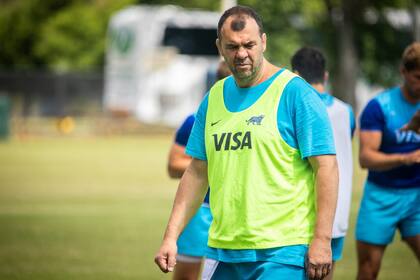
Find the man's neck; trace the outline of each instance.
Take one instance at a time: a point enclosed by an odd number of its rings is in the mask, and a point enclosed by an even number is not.
[[[415,104],[420,101],[418,98],[416,98],[412,97],[409,93],[409,89],[404,85],[402,86],[401,87],[401,91],[405,100],[410,103],[413,104]]]
[[[325,87],[323,83],[315,83],[317,84],[312,84],[310,85],[318,91],[318,92],[323,94],[324,92],[325,94]]]
[[[239,87],[244,88],[255,86],[263,82],[268,79],[280,69],[280,68],[270,63],[264,58],[260,69],[256,76],[252,80],[248,80],[244,81],[243,80],[239,80],[235,78],[236,82]]]

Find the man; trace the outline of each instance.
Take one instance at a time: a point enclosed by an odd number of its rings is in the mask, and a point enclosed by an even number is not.
[[[358,279],[376,279],[380,268],[381,262],[386,246],[391,243],[396,230],[398,228],[404,241],[408,244],[420,261],[420,136],[417,132],[405,129],[413,126],[411,120],[420,109],[420,43],[416,42],[407,47],[403,53],[400,71],[403,79],[403,85],[385,91],[374,98],[367,104],[361,116],[360,123],[360,150],[359,157],[360,165],[369,171],[359,212],[356,228],[356,233],[358,257]]]
[[[332,132],[325,107],[309,85],[290,71],[276,67],[265,59],[266,38],[259,15],[249,7],[236,6],[224,12],[219,21],[217,47],[234,76],[215,84],[200,105],[186,151],[193,158],[180,183],[163,241],[155,260],[162,272],[172,271],[175,264],[176,242],[179,233],[198,207],[210,183],[210,206],[213,218],[209,233],[207,258],[203,274],[203,279],[305,279],[305,255],[308,276],[312,279],[322,279],[331,269],[331,234],[337,196],[338,174]]]
[[[333,266],[332,270],[328,275],[326,279],[332,279],[333,275],[334,263],[342,258],[342,252],[344,244],[344,239],[347,232],[351,200],[353,168],[352,153],[352,144],[351,140],[355,129],[355,119],[351,106],[332,96],[325,91],[325,83],[328,78],[328,73],[326,70],[326,61],[324,55],[317,49],[309,47],[304,47],[297,51],[291,59],[291,63],[293,71],[302,77],[318,91],[323,102],[327,107],[327,111],[332,125],[337,156],[339,175],[339,188],[337,206],[333,227],[333,238],[331,243]]]
[[[209,207],[209,193],[207,192],[206,196],[198,211],[184,229],[177,242],[178,251],[177,260],[177,265],[174,271],[174,275],[173,279],[193,280],[198,279],[200,272],[202,259],[205,255],[205,251],[207,247],[208,231],[212,219]],[[193,114],[186,118],[184,122],[177,131],[174,142],[171,147],[168,162],[168,173],[171,178],[181,178],[191,161],[191,157],[185,154],[185,150],[195,119],[195,115]],[[220,61],[216,74],[216,80],[219,80],[231,74],[224,61]]]

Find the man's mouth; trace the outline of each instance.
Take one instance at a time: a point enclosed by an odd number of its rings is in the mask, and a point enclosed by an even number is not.
[[[250,64],[242,63],[238,63],[234,65],[238,68],[245,68],[250,67]]]

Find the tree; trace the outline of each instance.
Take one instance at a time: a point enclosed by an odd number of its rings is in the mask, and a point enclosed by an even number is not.
[[[399,81],[398,67],[402,51],[413,39],[411,30],[395,29],[386,18],[387,12],[398,9],[409,9],[407,1],[389,0],[379,1],[345,0],[338,1],[324,0],[328,13],[327,21],[319,23],[327,30],[328,38],[325,38],[325,42],[329,42],[328,50],[334,54],[333,67],[333,91],[335,95],[356,107],[355,89],[357,80],[362,76],[371,83],[389,86]]]
[[[16,1],[3,1],[1,5],[0,14],[0,68],[14,69],[34,67],[42,67],[44,61],[35,55],[34,48],[35,42],[39,40],[40,28],[44,21],[56,11],[61,9],[69,5],[71,1],[67,0],[20,0]]]
[[[4,1],[0,14],[0,67],[8,69],[50,69],[63,71],[97,69],[103,65],[106,32],[108,20],[113,12],[129,4],[134,4],[135,0],[53,0],[18,0],[14,1]]]
[[[300,0],[239,0],[237,3],[254,7],[263,16],[266,33],[269,33],[267,56],[279,65],[288,65],[291,55],[302,45],[312,45],[323,49],[327,54],[334,94],[355,106],[355,86],[357,79],[364,76],[369,82],[387,86],[398,81],[398,65],[402,51],[413,39],[413,35],[420,30],[418,10],[413,8],[417,0],[314,0],[310,1]],[[190,8],[198,8],[216,11],[220,9],[220,1],[203,0],[27,0],[0,0],[2,5],[0,12],[0,68],[14,69],[31,68],[45,68],[63,71],[98,69],[103,66],[107,23],[112,13],[128,4],[172,4]],[[391,25],[387,17],[391,8],[410,10],[417,29],[397,28]]]

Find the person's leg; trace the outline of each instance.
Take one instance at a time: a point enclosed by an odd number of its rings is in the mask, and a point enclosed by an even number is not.
[[[211,220],[210,209],[202,205],[185,228],[179,237],[177,243],[178,249],[177,264],[174,271],[174,279],[179,280],[183,279],[188,280],[195,280],[199,278],[201,268],[202,258],[204,255],[207,247],[208,231]]]
[[[361,241],[357,241],[358,270],[357,280],[370,280],[377,279],[378,274],[380,269],[382,258],[386,249],[386,245],[377,245],[366,243]]]
[[[398,190],[390,188],[378,186],[368,181],[365,183],[365,188],[358,216],[356,227],[357,252],[358,260],[358,280],[376,279],[380,268],[382,259],[386,246],[392,242],[397,226],[401,220],[403,214],[401,210],[405,208],[403,199],[402,199]]]
[[[200,272],[201,266],[201,262],[187,262],[177,261],[174,272],[173,277],[174,280],[195,280],[199,279]]]
[[[405,200],[407,201],[407,213],[404,218],[400,223],[399,227],[403,241],[405,241],[412,250],[420,263],[420,206],[420,189],[409,189],[405,191],[407,196]]]
[[[415,236],[409,237],[407,237],[403,239],[409,246],[412,249],[416,256],[419,262],[420,262],[420,234]]]

